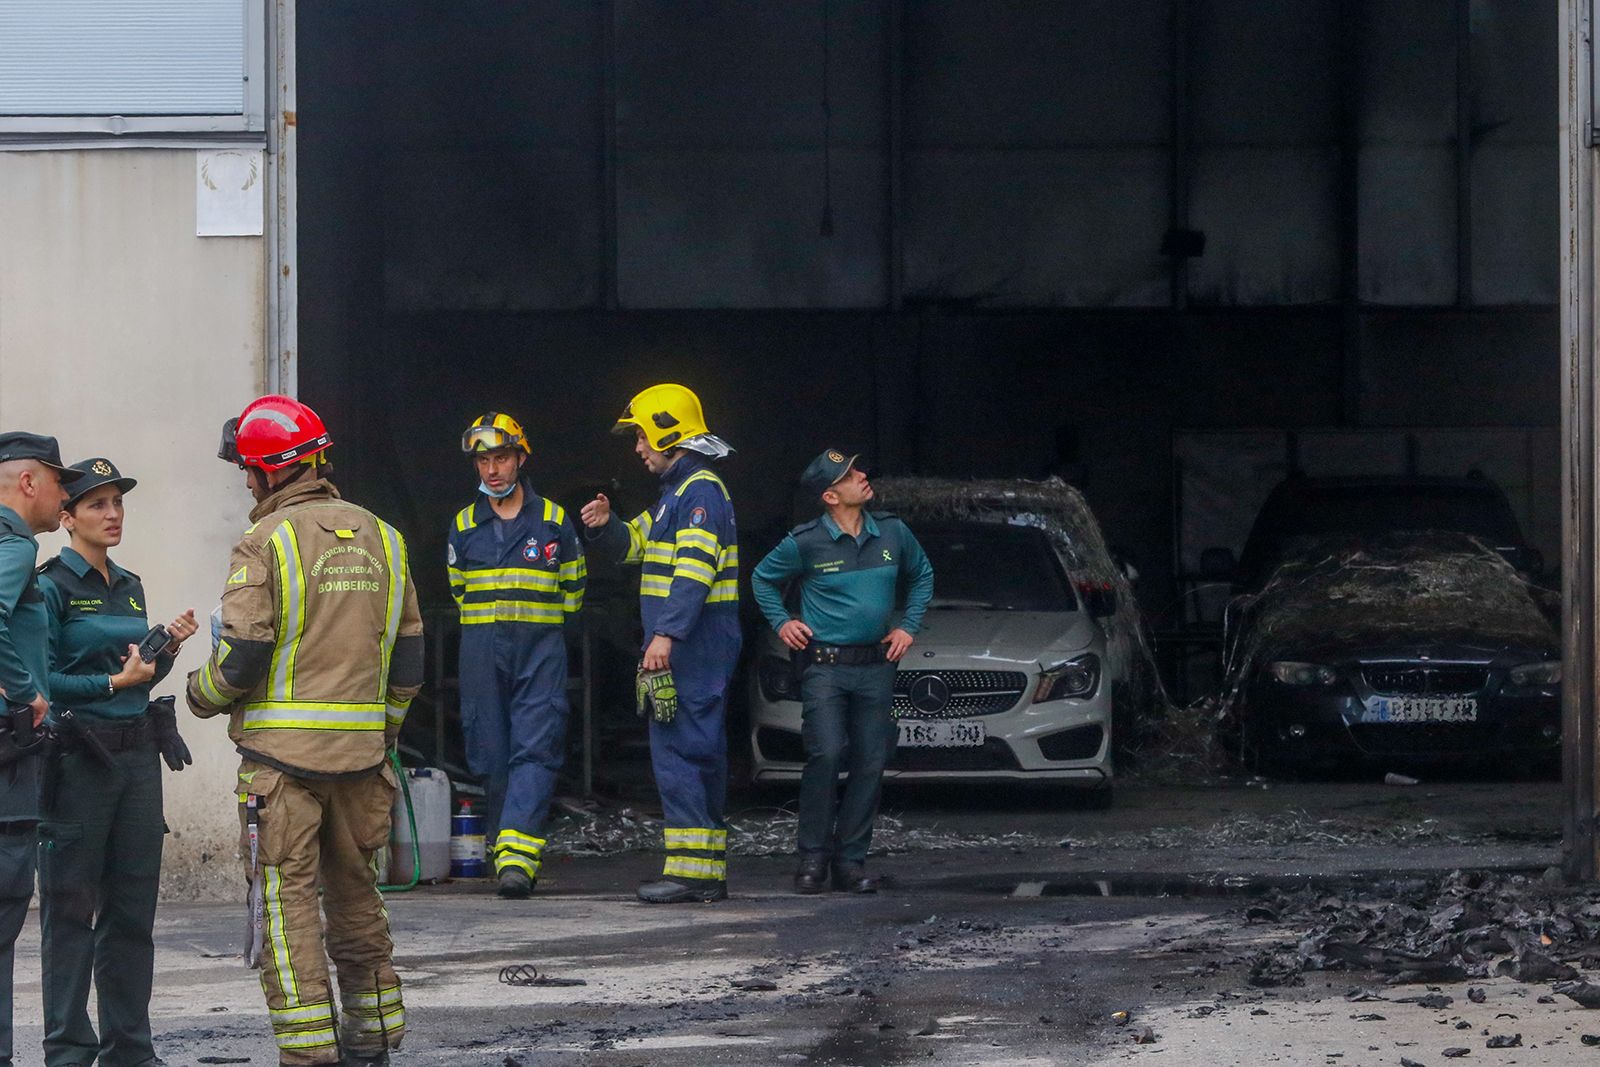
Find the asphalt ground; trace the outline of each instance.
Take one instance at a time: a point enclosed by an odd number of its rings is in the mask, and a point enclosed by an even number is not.
[[[1505,1063],[1557,1063],[1600,1058],[1580,1037],[1600,1028],[1572,1003],[1537,1004],[1538,988],[1496,979],[1488,1005],[1471,1004],[1459,990],[1454,1011],[1346,1001],[1350,989],[1379,981],[1359,974],[1314,975],[1302,989],[1254,989],[1245,980],[1250,955],[1281,932],[1243,918],[1254,886],[1475,867],[1537,871],[1559,860],[1559,787],[1553,782],[1461,782],[1402,787],[1350,782],[1188,788],[1124,787],[1111,811],[1085,811],[1054,795],[1008,791],[890,790],[886,808],[925,845],[874,857],[871,866],[887,883],[877,896],[797,896],[788,890],[793,863],[787,856],[733,856],[729,902],[657,908],[634,901],[632,887],[658,869],[655,854],[553,856],[532,900],[499,901],[484,883],[429,886],[388,899],[410,1031],[396,1064],[645,1064],[1096,1064],[1159,1056],[1158,1062],[1363,1064],[1440,1063],[1445,1040]],[[276,1061],[256,980],[239,959],[243,904],[163,904],[158,919],[157,991],[152,1005],[158,1051],[169,1064]],[[37,931],[31,922],[18,949],[18,1063],[41,1063]],[[499,982],[501,969],[522,964],[584,986],[514,987]],[[1488,1052],[1486,1040],[1513,1025],[1525,1033],[1523,1048]],[[776,988],[739,989],[751,979]]]

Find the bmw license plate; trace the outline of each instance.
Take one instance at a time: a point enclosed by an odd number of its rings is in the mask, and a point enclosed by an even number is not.
[[[925,721],[900,719],[898,723],[899,735],[898,744],[903,747],[980,747],[986,743],[986,727],[982,721]]]
[[[1372,723],[1466,723],[1478,721],[1478,701],[1473,698],[1441,698],[1372,696],[1366,699],[1361,721]]]

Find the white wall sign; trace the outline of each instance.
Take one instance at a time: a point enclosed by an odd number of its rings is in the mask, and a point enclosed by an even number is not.
[[[264,204],[264,169],[263,154],[260,150],[229,149],[214,151],[201,151],[196,154],[196,236],[261,236],[263,232]]]

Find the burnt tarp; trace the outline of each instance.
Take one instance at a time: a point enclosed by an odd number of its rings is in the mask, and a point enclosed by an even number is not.
[[[1230,609],[1225,705],[1232,706],[1260,663],[1330,650],[1354,650],[1366,646],[1421,642],[1495,648],[1553,648],[1558,644],[1547,611],[1549,594],[1529,584],[1493,549],[1467,534],[1419,531],[1359,539],[1337,538],[1309,541],[1282,564],[1259,594],[1238,600]]]
[[[883,477],[872,480],[879,504],[909,520],[963,520],[1031,526],[1043,530],[1061,550],[1072,581],[1116,592],[1115,612],[1103,620],[1112,649],[1126,651],[1136,713],[1153,717],[1163,716],[1169,707],[1131,585],[1122,569],[1114,562],[1099,525],[1081,491],[1055,477],[1040,481],[995,479],[971,480],[918,477]],[[1124,749],[1137,742],[1135,737],[1123,736],[1118,745]]]

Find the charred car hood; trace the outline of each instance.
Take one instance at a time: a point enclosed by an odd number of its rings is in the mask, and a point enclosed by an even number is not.
[[[1335,542],[1320,544],[1281,566],[1261,594],[1244,604],[1239,642],[1248,662],[1294,656],[1320,658],[1360,652],[1438,656],[1447,651],[1453,655],[1489,658],[1508,649],[1549,650],[1559,646],[1553,626],[1540,610],[1523,579],[1496,552],[1464,534],[1393,535],[1361,543]]]
[[[946,655],[1031,664],[1059,660],[1063,654],[1077,651],[1090,645],[1099,633],[1098,628],[1085,612],[1042,613],[971,610],[930,610],[924,617],[923,625],[907,661],[917,660],[921,666],[937,666],[939,657]]]

